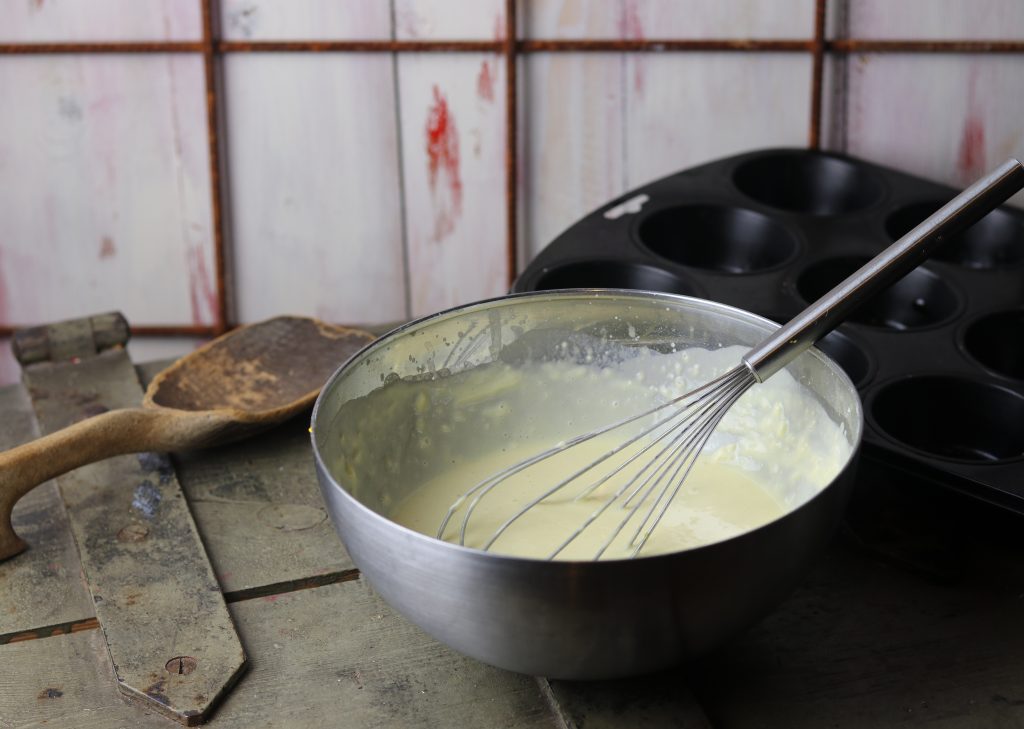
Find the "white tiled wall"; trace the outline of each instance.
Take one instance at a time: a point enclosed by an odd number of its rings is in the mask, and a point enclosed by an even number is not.
[[[505,232],[505,64],[500,54],[228,53],[221,62],[225,209],[234,313],[243,322],[289,311],[349,322],[387,322],[504,292],[507,280]],[[202,58],[193,52],[164,55],[0,55],[0,325],[22,325],[118,308],[136,325],[209,324],[214,321],[213,236]],[[750,148],[808,143],[812,61],[808,53],[576,53],[528,53],[519,62],[520,266],[574,220],[626,189],[672,171]],[[825,145],[959,185],[1010,154],[1024,154],[1024,55],[871,53],[831,57],[826,65]],[[221,0],[215,4],[220,37],[229,40],[492,40],[506,38],[505,0]],[[808,39],[813,32],[815,0],[519,0],[518,37],[634,39],[699,38]],[[0,42],[197,40],[203,27],[199,0],[0,0]],[[828,0],[830,36],[876,39],[1024,39],[1024,2],[1009,0]],[[4,347],[0,357],[0,383],[15,378],[16,370]],[[163,354],[143,342],[135,356]]]

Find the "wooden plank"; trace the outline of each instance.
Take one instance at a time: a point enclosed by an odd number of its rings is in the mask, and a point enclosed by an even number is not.
[[[474,0],[468,3],[460,3],[456,13],[450,0],[393,0],[395,23],[395,37],[401,40],[492,40],[506,37],[504,10],[504,0]]]
[[[504,72],[501,57],[493,54],[461,54],[454,56],[431,54],[402,54],[398,59],[401,118],[402,162],[411,293],[411,315],[419,316],[507,291],[507,267],[505,234],[504,117]]]
[[[340,3],[335,0],[220,0],[222,38],[226,40],[377,40],[390,38],[391,26],[389,3],[372,0],[350,0]]]
[[[530,38],[601,38],[656,39],[779,38],[807,38],[811,36],[814,13],[814,0],[776,0],[769,4],[756,0],[688,0],[683,9],[678,0],[545,0],[529,3],[526,28]],[[586,32],[580,30],[581,21],[588,22]],[[591,21],[602,16],[606,19],[596,23]]]
[[[814,0],[776,0],[766,3],[755,0],[689,0],[682,12],[678,0],[622,0],[622,37],[639,38],[689,38],[706,39],[729,38],[778,39],[804,39],[813,36]]]
[[[4,338],[0,337],[0,386],[10,385],[18,382],[20,377],[20,368],[11,351],[9,338]]]
[[[0,562],[0,582],[3,598],[0,608],[0,643],[26,637],[44,629],[45,635],[53,631],[69,630],[72,624],[91,618],[94,614],[92,601],[81,578],[78,553],[71,535],[62,503],[55,484],[51,482],[38,487],[19,502],[14,509],[12,521],[15,531],[32,546],[11,560]],[[7,449],[31,439],[37,433],[28,396],[19,384],[0,388],[0,449]]]
[[[360,580],[236,603],[230,606],[251,658],[251,669],[206,726],[216,729],[288,726],[295,729],[329,726],[370,728],[451,726],[528,728],[552,726],[548,710],[534,679],[491,668],[448,650],[396,615]],[[81,729],[120,726],[167,729],[167,720],[119,702],[98,630],[0,647],[0,726],[19,727],[46,722],[51,726],[73,725]]]
[[[947,0],[938,4],[933,0],[902,0],[896,3],[886,0],[859,0],[849,4],[850,37],[870,39],[903,40],[911,39],[946,40],[1006,40],[1019,41],[1024,35],[1024,4],[1005,0]]]
[[[362,54],[298,55],[259,54],[231,56],[225,60],[228,153],[238,310],[241,321],[255,321],[286,312],[315,316],[328,321],[387,321],[406,317],[398,152],[392,59],[386,56]]]
[[[325,511],[316,480],[308,432],[308,417],[301,417],[238,445],[175,456],[178,475],[224,593],[264,592],[261,588],[353,571],[353,563],[338,538]]]
[[[681,671],[670,671],[653,675],[623,680],[592,682],[550,681],[550,687],[561,717],[571,727],[582,729],[617,729],[628,726],[649,729],[712,729],[712,725],[687,685],[688,679]]]
[[[1008,56],[961,55],[856,54],[847,61],[847,98],[846,150],[855,155],[958,187],[967,185],[1012,154],[1021,155],[1021,120],[1024,116],[1024,57]],[[1018,193],[1010,201],[1024,206],[1024,194]]]
[[[245,664],[245,656],[169,459],[158,454],[144,453],[115,457],[77,469],[57,479],[106,645],[117,679],[116,686],[125,696],[142,702],[189,726],[202,719],[233,684]],[[25,368],[25,379],[42,432],[49,433],[103,410],[139,406],[142,394],[133,366],[122,348],[58,363],[42,362]]]
[[[290,589],[294,586],[348,578],[355,568],[325,513],[314,469],[308,430],[308,416],[301,416],[261,435],[231,446],[174,455],[175,469],[222,589],[232,599]],[[171,362],[157,360],[137,367],[143,385]]]
[[[123,310],[135,325],[176,323],[213,324],[216,311],[216,285],[213,262],[203,63],[199,56],[80,56],[5,57],[0,64],[0,97],[11,102],[0,105],[0,271],[0,324],[23,325],[69,318],[91,311]]]
[[[588,213],[625,191],[623,80],[623,59],[622,54],[538,54],[528,56],[525,62],[524,112],[526,117],[524,140],[524,249],[529,257],[535,256],[561,232]]]
[[[201,7],[199,2],[182,2],[175,0],[91,0],[87,3],[40,0],[15,1],[7,0],[3,5],[3,22],[0,26],[0,41],[20,42],[194,40],[201,36]]]
[[[625,87],[627,186],[631,188],[656,178],[724,156],[761,147],[807,145],[812,60],[808,54],[758,54],[698,53],[679,55],[630,54],[626,58]]]
[[[589,38],[608,39],[623,37],[623,14],[626,8],[621,0],[615,0],[611,2],[599,0],[544,0],[542,1],[529,3],[522,13],[523,37],[531,39],[585,39]]]

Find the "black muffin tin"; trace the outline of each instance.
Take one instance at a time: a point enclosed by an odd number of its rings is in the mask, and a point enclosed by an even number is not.
[[[788,320],[959,192],[953,188],[844,155],[797,149],[767,149],[727,158],[674,174],[622,195],[573,225],[545,248],[518,278],[514,292],[583,287],[631,288],[686,294],[726,303],[780,322]],[[890,472],[947,486],[969,495],[1024,514],[1024,213],[1002,206],[944,245],[930,259],[860,310],[817,345],[844,368],[858,388],[865,405],[864,456],[891,466]]]

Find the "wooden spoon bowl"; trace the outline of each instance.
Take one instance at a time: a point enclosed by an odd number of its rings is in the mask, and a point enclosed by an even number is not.
[[[281,422],[311,407],[320,388],[334,370],[374,338],[370,333],[300,317],[279,317],[231,331],[173,363],[154,378],[146,390],[141,408],[112,410],[0,454],[0,562],[17,554],[27,546],[12,530],[11,515],[15,502],[39,484],[81,466],[120,454],[149,451],[177,451],[212,446],[243,438]]]

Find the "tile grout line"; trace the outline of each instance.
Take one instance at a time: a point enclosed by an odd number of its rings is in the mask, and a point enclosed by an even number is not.
[[[400,82],[399,77],[399,57],[397,53],[392,53],[392,87],[394,102],[394,113],[395,123],[400,229],[404,302],[403,303],[404,319],[409,320],[413,319],[412,308],[412,285],[410,247],[408,237],[407,202],[406,198],[402,126]],[[397,40],[397,21],[395,7],[395,0],[389,0],[391,41]]]

